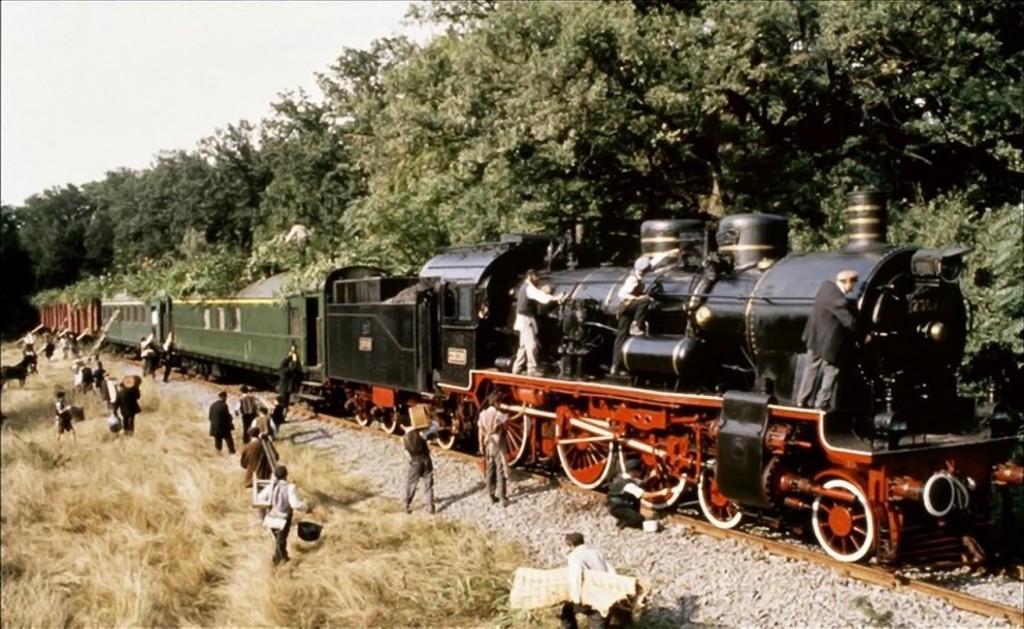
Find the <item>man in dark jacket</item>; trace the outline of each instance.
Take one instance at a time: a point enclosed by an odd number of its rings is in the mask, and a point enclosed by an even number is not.
[[[652,491],[645,491],[634,475],[640,471],[641,461],[635,458],[629,458],[624,461],[622,473],[610,481],[607,500],[608,511],[616,520],[617,528],[641,528],[645,519],[640,512],[641,501],[668,496],[670,492],[668,488]]]
[[[210,434],[215,440],[215,447],[218,452],[222,452],[222,442],[226,442],[229,454],[235,454],[235,448],[232,434],[233,428],[233,424],[231,415],[226,402],[227,396],[227,392],[221,391],[218,395],[218,399],[212,403],[209,410]]]
[[[301,363],[298,356],[297,348],[292,345],[287,356],[282,361],[279,367],[278,396],[282,399],[285,409],[289,407],[291,394],[294,390],[296,385],[301,379],[303,372]]]
[[[814,304],[803,333],[803,339],[807,347],[805,367],[797,398],[798,405],[807,408],[813,407],[824,411],[833,410],[839,374],[839,367],[848,339],[854,331],[856,324],[853,304],[848,298],[858,279],[857,271],[844,270],[838,273],[836,282],[828,281],[823,282],[816,295]]]
[[[141,378],[133,375],[124,377],[121,389],[117,392],[114,402],[115,411],[120,417],[123,427],[123,435],[133,437],[136,417],[140,410],[140,390]]]

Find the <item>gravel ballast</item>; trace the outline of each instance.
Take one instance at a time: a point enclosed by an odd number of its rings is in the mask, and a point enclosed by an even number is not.
[[[652,599],[644,619],[644,626],[735,626],[844,627],[848,626],[937,627],[1014,627],[1012,623],[959,610],[939,600],[905,590],[892,590],[847,578],[821,566],[777,556],[744,543],[707,536],[672,523],[657,533],[617,529],[614,520],[606,514],[600,497],[563,490],[556,483],[514,472],[508,491],[511,503],[507,508],[490,502],[477,465],[434,449],[436,516],[473,522],[503,539],[521,544],[531,559],[530,567],[547,568],[564,565],[564,534],[575,530],[584,534],[589,544],[602,550],[618,571],[643,578],[651,584]],[[303,419],[283,424],[280,438],[293,444],[325,450],[346,473],[364,477],[371,489],[399,502],[403,496],[407,458],[398,440],[370,430],[358,430],[315,419]],[[979,576],[966,579],[960,589],[982,598],[1024,608],[1024,583],[1003,577]],[[181,380],[164,385],[168,394],[177,389],[193,397],[203,412],[214,397],[212,390]],[[413,504],[413,517],[429,517],[419,491]]]

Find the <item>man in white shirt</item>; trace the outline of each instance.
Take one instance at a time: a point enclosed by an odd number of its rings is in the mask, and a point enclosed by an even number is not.
[[[272,564],[277,565],[290,559],[287,550],[287,540],[291,527],[294,510],[312,512],[312,507],[300,499],[295,485],[287,481],[288,472],[285,466],[279,465],[274,472],[274,482],[266,487],[257,498],[261,502],[270,502],[271,513],[284,516],[284,522],[281,529],[271,528],[275,536],[275,551]]]
[[[496,393],[488,397],[484,408],[479,415],[477,425],[480,452],[484,455],[485,465],[485,485],[492,503],[501,502],[502,506],[509,506],[506,487],[508,472],[504,434],[504,425],[508,417],[497,408]]]
[[[526,272],[526,278],[519,290],[516,305],[516,316],[514,328],[519,334],[519,345],[512,370],[513,374],[521,374],[525,371],[527,375],[534,376],[542,375],[538,367],[538,357],[539,349],[537,337],[538,333],[538,327],[536,319],[539,313],[538,305],[544,305],[553,301],[560,302],[563,296],[553,297],[541,290],[536,286],[539,276],[535,270],[531,269]]]
[[[569,549],[567,558],[569,583],[570,601],[563,605],[560,615],[560,621],[562,629],[577,629],[576,614],[581,613],[587,615],[589,629],[602,629],[608,626],[608,619],[592,608],[582,604],[581,598],[584,570],[588,570],[616,574],[615,570],[601,552],[586,545],[583,535],[579,533],[568,533],[564,539]]]

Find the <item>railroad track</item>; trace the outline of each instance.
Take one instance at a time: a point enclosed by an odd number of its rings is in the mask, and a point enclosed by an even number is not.
[[[1024,626],[1024,609],[989,600],[921,579],[902,574],[898,571],[881,567],[839,562],[813,548],[771,539],[744,531],[719,529],[701,519],[673,512],[660,518],[664,522],[684,527],[702,534],[721,539],[738,541],[752,545],[775,555],[823,566],[841,576],[892,589],[906,589],[927,597],[939,599],[958,609]],[[303,405],[293,405],[289,411],[289,421],[314,420],[388,439],[398,438],[373,426],[362,426],[351,420],[319,412]],[[581,489],[565,479],[517,467],[515,473],[550,483],[556,483],[563,489],[596,499],[604,495],[599,491]],[[480,457],[455,450],[437,448],[437,452],[465,463],[476,465]],[[238,386],[211,383],[197,378],[190,379],[193,383],[238,394]]]

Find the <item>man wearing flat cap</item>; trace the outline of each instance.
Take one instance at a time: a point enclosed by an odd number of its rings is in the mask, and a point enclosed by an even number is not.
[[[839,377],[839,365],[849,338],[854,332],[856,325],[854,305],[848,297],[858,281],[858,273],[853,270],[843,270],[838,273],[835,281],[824,281],[818,291],[802,337],[807,347],[804,373],[797,398],[798,405],[805,408],[814,408],[825,411],[833,410]]]
[[[632,270],[618,291],[619,305],[617,320],[618,326],[613,347],[612,365],[610,371],[611,375],[625,375],[621,368],[622,358],[621,353],[626,341],[631,335],[638,336],[644,333],[646,315],[652,301],[650,296],[646,294],[646,288],[643,279],[651,269],[651,263],[645,256],[641,256],[635,262]]]

